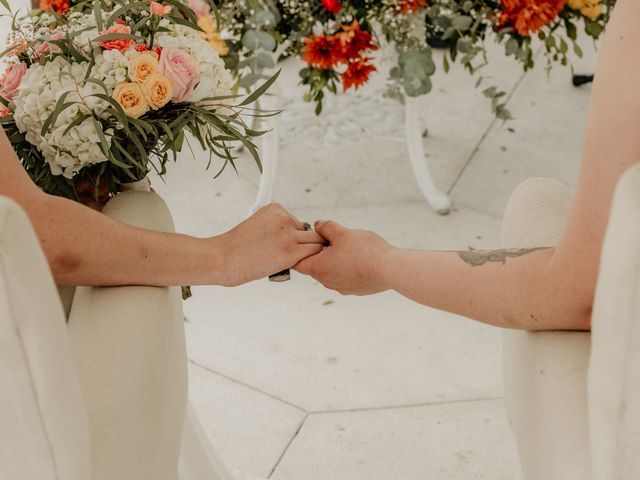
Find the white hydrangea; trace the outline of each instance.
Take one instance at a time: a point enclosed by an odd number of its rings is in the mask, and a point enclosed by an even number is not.
[[[18,129],[26,135],[26,139],[40,150],[54,175],[63,175],[68,178],[72,178],[74,174],[87,165],[100,163],[108,160],[99,148],[100,140],[92,121],[88,119],[64,133],[69,124],[82,115],[94,111],[99,114],[105,109],[104,102],[90,96],[101,91],[100,87],[90,83],[80,86],[76,79],[83,79],[89,62],[70,64],[60,56],[44,64],[33,64],[23,78],[19,94],[13,99],[16,107],[14,116]],[[66,102],[79,102],[61,112],[52,128],[42,136],[41,132],[43,125],[53,111],[58,100],[65,92],[70,92],[66,98]],[[112,132],[106,131],[105,138],[110,146]]]
[[[91,76],[104,82],[109,90],[115,89],[116,85],[123,82],[129,81],[128,72],[129,62],[126,55],[117,50],[106,50],[97,52],[95,59],[97,63],[92,70]]]
[[[233,83],[232,75],[225,67],[224,62],[216,51],[200,36],[200,32],[188,27],[180,25],[176,25],[171,27],[173,31],[159,34],[155,42],[161,48],[170,47],[185,51],[192,55],[199,65],[200,81],[194,90],[191,101],[197,103],[208,97],[225,96],[230,95]]]

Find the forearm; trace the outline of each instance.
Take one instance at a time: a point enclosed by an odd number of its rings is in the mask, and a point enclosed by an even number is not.
[[[222,239],[218,237],[203,239],[176,234],[155,232],[126,225],[69,200],[42,194],[33,201],[23,205],[33,224],[57,282],[61,284],[106,286],[111,285],[175,285],[224,284],[224,258]]]
[[[392,248],[378,266],[380,274],[386,287],[394,290],[414,301],[435,308],[466,316],[485,323],[503,327],[533,330],[562,329],[588,329],[591,304],[578,301],[585,296],[571,290],[576,284],[563,274],[554,255],[554,249],[500,250],[489,252],[438,252],[405,250]]]

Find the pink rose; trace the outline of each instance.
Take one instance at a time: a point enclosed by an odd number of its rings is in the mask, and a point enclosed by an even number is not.
[[[106,50],[115,50],[124,51],[134,46],[135,44],[134,40],[129,38],[124,38],[120,39],[99,41],[99,45]],[[131,27],[117,23],[110,28],[99,33],[102,35],[115,34],[131,34]]]
[[[193,58],[188,54],[182,50],[166,47],[161,52],[158,68],[158,72],[165,76],[170,82],[172,86],[174,102],[183,102],[188,100],[191,96],[199,80],[199,73],[198,66]]]
[[[187,6],[193,10],[198,18],[205,16],[210,14],[211,10],[209,3],[205,0],[186,0]]]
[[[61,51],[60,47],[52,43],[47,42],[43,42],[38,48],[36,52],[36,60],[39,60],[46,52],[56,53]],[[61,32],[56,32],[51,38],[52,41],[61,40],[65,38],[65,34]]]
[[[14,96],[18,93],[21,82],[23,77],[27,71],[27,67],[25,63],[14,63],[5,72],[3,76],[0,80],[0,95],[7,100],[12,100]]]

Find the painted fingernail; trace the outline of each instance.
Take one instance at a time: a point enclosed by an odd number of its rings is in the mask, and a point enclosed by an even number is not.
[[[312,228],[310,224],[306,222],[305,222],[303,226],[304,230],[306,231],[310,231]]]

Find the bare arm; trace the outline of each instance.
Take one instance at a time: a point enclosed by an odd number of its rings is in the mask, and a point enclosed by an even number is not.
[[[332,246],[317,256],[303,261],[297,269],[311,274],[324,284],[345,293],[366,294],[392,289],[422,304],[464,315],[483,322],[511,328],[534,329],[588,329],[603,239],[616,183],[624,171],[640,160],[640,97],[637,93],[640,82],[640,63],[631,61],[640,49],[640,1],[619,0],[608,28],[595,78],[585,137],[580,179],[564,235],[555,249],[514,252],[497,251],[473,256],[460,252],[407,251],[394,248],[372,233],[346,230],[330,221],[318,226],[318,231],[332,242]]]
[[[12,198],[25,209],[35,229],[57,282],[62,284],[85,285],[194,285],[203,284],[236,285],[280,271],[319,251],[321,239],[313,232],[304,232],[303,225],[279,206],[271,205],[226,234],[208,238],[197,238],[184,235],[153,232],[123,224],[72,201],[44,194],[32,182],[19,163],[4,132],[0,132],[0,194]]]

